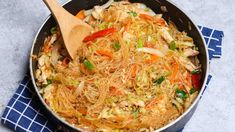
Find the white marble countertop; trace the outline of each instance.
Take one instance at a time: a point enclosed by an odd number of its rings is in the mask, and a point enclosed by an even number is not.
[[[219,29],[224,31],[225,35],[223,43],[223,55],[221,59],[213,60],[210,67],[210,71],[213,77],[208,89],[206,90],[202,99],[199,104],[195,113],[184,129],[184,132],[206,132],[210,131],[215,132],[235,132],[235,65],[235,60],[233,60],[235,53],[235,48],[234,44],[235,40],[235,1],[233,0],[171,0],[184,10],[197,24]],[[28,66],[28,57],[33,39],[38,29],[44,20],[49,14],[49,12],[42,2],[42,0],[0,0],[0,61],[0,92],[0,113],[2,113],[9,100],[15,91],[18,84],[26,73]],[[0,131],[4,132],[11,131],[0,124],[0,126]],[[60,0],[62,3],[67,0]]]

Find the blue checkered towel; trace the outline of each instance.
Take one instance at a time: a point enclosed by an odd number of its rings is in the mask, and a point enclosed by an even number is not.
[[[1,118],[1,122],[7,127],[15,131],[19,131],[26,132],[24,131],[42,132],[46,132],[55,131],[56,129],[56,124],[55,124],[45,116],[45,111],[40,107],[43,107],[34,91],[32,83],[30,79],[29,75],[26,75],[22,81],[17,89],[16,93],[13,96],[9,102]],[[210,60],[213,58],[220,58],[222,54],[221,53],[222,39],[224,35],[222,31],[220,31],[213,29],[205,27],[199,26],[200,29],[206,41],[208,48]],[[212,77],[213,76],[209,75],[208,80],[206,84],[206,88],[207,87]]]

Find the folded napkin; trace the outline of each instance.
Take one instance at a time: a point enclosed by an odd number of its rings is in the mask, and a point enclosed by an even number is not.
[[[23,132],[28,131],[39,132],[48,132],[55,131],[56,129],[56,124],[53,124],[53,123],[49,118],[45,116],[45,112],[41,103],[34,90],[29,74],[27,74],[21,82],[18,87],[16,92],[10,100],[8,104],[5,109],[1,118],[1,122],[7,127],[15,131],[19,131]],[[220,58],[222,54],[221,52],[222,40],[222,39],[224,35],[222,31],[220,31],[213,29],[205,27],[199,26],[200,29],[206,41],[208,48],[210,61],[213,58]],[[213,76],[209,75],[206,85],[206,87],[207,87],[212,77]],[[183,128],[180,130],[179,131],[183,131]]]

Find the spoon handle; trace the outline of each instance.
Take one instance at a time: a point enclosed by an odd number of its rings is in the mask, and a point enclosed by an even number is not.
[[[59,19],[63,19],[62,18],[65,14],[68,15],[65,13],[69,13],[61,6],[60,6],[58,2],[56,1],[58,0],[43,0],[46,5],[52,13],[57,20]]]

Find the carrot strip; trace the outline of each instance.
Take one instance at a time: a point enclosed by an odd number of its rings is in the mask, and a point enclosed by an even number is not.
[[[51,38],[52,37],[48,37],[48,39],[47,39],[43,48],[43,52],[45,53],[49,53],[52,49],[50,43],[49,45]]]
[[[154,24],[157,24],[163,26],[166,24],[165,20],[162,18],[156,20],[155,19]]]
[[[146,14],[140,14],[139,17],[143,19],[153,21],[155,19],[151,16]]]
[[[70,60],[67,56],[66,58],[64,58],[62,62],[62,66],[67,67],[69,62],[70,62]]]
[[[66,87],[70,90],[76,89],[76,87],[72,86],[68,86]]]
[[[131,77],[134,78],[136,77],[136,71],[137,73],[138,65],[136,64],[135,63],[132,67],[131,73]]]
[[[52,49],[50,45],[48,44],[46,44],[43,49],[44,54],[45,53],[49,53]]]
[[[150,64],[156,62],[159,58],[159,57],[155,55],[151,55],[151,58],[145,61],[146,63]]]
[[[82,10],[78,12],[76,16],[78,18],[82,20],[86,19],[85,18],[85,12],[86,11]]]
[[[130,18],[127,23],[124,27],[124,30],[127,31],[128,31],[131,23],[132,22]]]
[[[174,81],[176,78],[176,76],[179,70],[179,65],[176,63],[174,63],[173,66],[173,72],[171,76],[171,83],[174,83]]]
[[[191,76],[190,72],[187,71],[186,82],[185,82],[187,86],[191,88],[192,87]]]
[[[102,50],[96,50],[96,54],[99,54],[100,55],[109,57],[111,60],[113,58],[113,54],[110,52]]]
[[[121,96],[119,95],[124,95],[125,93],[119,89],[115,87],[111,86],[113,87],[110,87],[110,94],[112,95]]]
[[[161,100],[163,99],[163,96],[158,97],[160,98],[155,98],[150,101],[145,107],[146,109],[150,109],[154,107],[153,106]]]
[[[87,109],[85,108],[79,108],[78,110],[81,114],[86,115],[87,113]]]

